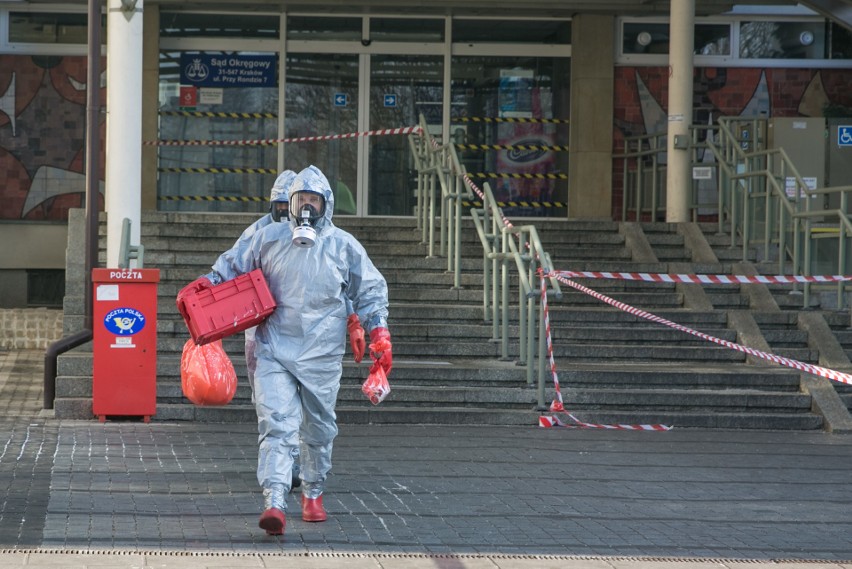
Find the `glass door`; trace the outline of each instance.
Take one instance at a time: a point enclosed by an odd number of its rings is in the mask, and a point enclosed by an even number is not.
[[[433,130],[433,135],[440,137],[442,120],[443,70],[443,57],[435,55],[371,55],[370,59],[369,86],[369,130],[395,128],[418,125],[421,112],[425,115]],[[368,211],[369,215],[408,216],[414,215],[416,182],[416,175],[407,136],[401,135],[369,137],[368,188]]]
[[[359,58],[358,54],[310,53],[290,53],[286,60],[285,138],[291,138],[352,133],[358,131],[359,73]],[[346,138],[337,140],[321,140],[306,142],[288,142],[284,148],[284,168],[297,172],[310,165],[315,165],[326,175],[335,195],[335,215],[357,214],[358,138]]]

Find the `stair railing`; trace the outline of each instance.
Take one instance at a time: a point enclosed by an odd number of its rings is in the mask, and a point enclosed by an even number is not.
[[[434,255],[434,244],[437,222],[441,238],[440,255],[447,254],[448,271],[454,274],[454,288],[461,288],[461,226],[466,204],[482,247],[483,301],[483,320],[492,324],[492,341],[500,343],[501,360],[509,360],[509,317],[513,304],[510,297],[512,275],[518,280],[518,365],[526,366],[527,384],[534,385],[538,374],[539,407],[544,409],[545,361],[546,344],[544,316],[535,304],[540,298],[539,288],[534,285],[539,267],[547,273],[553,269],[550,256],[544,249],[535,227],[531,225],[515,226],[505,217],[489,185],[480,188],[471,180],[459,159],[454,144],[441,144],[429,132],[425,118],[420,115],[420,133],[410,135],[410,144],[417,170],[418,224],[428,248],[430,256]],[[561,299],[561,291],[556,279],[550,278],[546,294]],[[535,368],[535,353],[539,356],[538,369]],[[436,215],[435,203],[440,204],[440,213]],[[537,316],[539,333],[534,333]],[[510,275],[512,265],[518,272]]]
[[[666,133],[624,137],[624,152],[613,157],[622,161],[622,221],[628,221],[628,214],[632,209],[635,221],[641,221],[646,213],[652,221],[656,221],[659,214],[665,211],[665,199],[666,162],[660,159],[666,150]]]
[[[818,262],[815,252],[819,243],[835,239],[837,250],[836,265],[832,264],[826,270],[817,264],[817,273],[822,274],[836,268],[835,274],[847,276],[849,268],[848,254],[850,253],[849,242],[852,237],[852,220],[848,214],[849,196],[852,191],[852,185],[836,187],[813,189],[805,211],[795,214],[796,219],[801,222],[804,239],[803,263],[805,275],[810,275]],[[835,195],[839,196],[838,209],[818,209],[814,202],[819,202],[821,197],[828,199]],[[836,300],[838,309],[844,306],[846,282],[839,280],[836,284]],[[811,283],[804,284],[803,306],[810,306]]]
[[[716,204],[698,204],[695,182],[690,197],[692,218],[697,221],[699,209],[706,211],[716,209],[719,233],[729,232],[732,249],[739,244],[744,262],[755,248],[762,248],[762,259],[777,258],[778,274],[812,275],[820,242],[837,239],[837,264],[819,273],[846,274],[849,235],[848,186],[815,189],[808,186],[783,148],[767,149],[769,120],[765,117],[720,117],[715,124],[692,125],[690,129],[690,149],[693,167],[704,166],[715,167],[717,172]],[[659,133],[624,138],[624,152],[613,157],[621,161],[622,179],[622,221],[632,217],[638,221],[649,218],[654,222],[665,210],[665,162],[660,158],[665,149],[665,135]],[[838,307],[842,306],[846,284],[841,280],[837,285]],[[810,306],[811,284],[804,284],[803,306]],[[701,150],[713,153],[714,163],[704,160]],[[837,209],[824,209],[823,204],[839,202]]]
[[[719,170],[719,227],[721,232],[726,221],[730,224],[731,246],[735,247],[737,238],[741,237],[742,259],[748,261],[748,252],[753,247],[763,246],[763,259],[771,258],[773,246],[777,246],[778,273],[809,276],[814,268],[815,250],[819,241],[836,237],[838,254],[835,274],[846,274],[848,242],[852,235],[849,231],[848,196],[851,186],[832,187],[815,189],[808,186],[783,148],[766,149],[767,118],[720,117],[717,136],[707,136],[706,145],[714,154]],[[837,285],[838,308],[843,305],[845,282],[839,281]],[[812,284],[804,284],[803,306],[809,306]],[[839,208],[823,210],[823,204],[835,201],[834,195],[839,197]]]

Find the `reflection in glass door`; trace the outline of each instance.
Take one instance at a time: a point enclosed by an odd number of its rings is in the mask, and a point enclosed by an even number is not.
[[[404,127],[418,125],[420,113],[425,115],[430,125],[434,125],[432,134],[440,137],[443,66],[443,57],[437,56],[373,55],[370,62],[369,130]],[[416,179],[407,136],[395,135],[369,137],[369,215],[409,216],[414,214]]]
[[[358,106],[359,64],[357,55],[292,53],[286,57],[286,100],[285,137],[319,136],[356,132],[358,128]],[[326,175],[335,194],[335,215],[356,214],[357,168],[357,152],[358,142],[355,137],[340,140],[288,143],[284,150],[284,167],[298,172],[309,165],[315,165]]]
[[[224,141],[278,138],[277,118],[268,111],[278,107],[278,90],[273,74],[267,85],[243,85],[213,88],[205,84],[198,87],[187,85],[190,68],[180,63],[198,58],[196,63],[226,56],[224,51],[167,51],[160,52],[159,69],[159,138],[165,140]],[[265,172],[276,164],[276,147],[256,145],[201,145],[164,146],[158,147],[158,209],[164,211],[265,212],[268,207],[264,201],[275,178],[274,172]],[[229,52],[230,58],[248,60],[259,58],[274,59],[277,67],[277,53]]]
[[[507,203],[530,204],[504,207],[504,213],[511,216],[550,217],[565,217],[568,192],[567,182],[570,93],[570,59],[566,57],[480,56],[461,56],[452,59],[451,92],[453,113],[451,131],[459,153],[459,159],[472,177],[496,177],[488,181],[497,200]]]

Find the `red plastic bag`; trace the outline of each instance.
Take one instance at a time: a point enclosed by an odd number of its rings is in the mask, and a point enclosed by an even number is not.
[[[362,385],[362,391],[367,397],[373,405],[377,405],[384,400],[391,391],[387,377],[383,367],[375,360],[369,372],[368,377]]]
[[[235,394],[237,385],[237,378],[233,365],[223,348],[221,340],[198,346],[191,337],[184,345],[181,361],[181,382],[183,394],[193,403],[200,406],[207,406],[226,405],[232,400]]]

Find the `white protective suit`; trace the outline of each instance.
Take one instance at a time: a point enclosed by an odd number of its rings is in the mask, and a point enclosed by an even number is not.
[[[378,327],[387,328],[388,294],[386,281],[370,260],[364,248],[355,238],[332,224],[334,198],[327,178],[312,165],[299,174],[290,189],[291,206],[295,192],[307,190],[322,194],[325,199],[325,213],[315,224],[317,234],[315,246],[308,248],[294,246],[292,239],[293,215],[289,224],[273,223],[256,232],[248,248],[232,259],[230,267],[217,266],[215,285],[260,267],[278,306],[269,318],[257,327],[255,394],[259,433],[258,480],[265,493],[274,491],[274,496],[285,496],[291,485],[290,474],[301,434],[301,472],[303,496],[313,499],[321,495],[330,469],[333,441],[337,434],[335,407],[340,382],[347,329],[347,298],[368,333]],[[284,512],[283,497],[272,499],[272,505]]]

